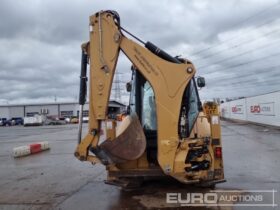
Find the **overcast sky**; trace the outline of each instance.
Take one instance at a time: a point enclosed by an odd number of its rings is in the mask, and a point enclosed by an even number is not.
[[[5,104],[47,102],[62,101],[77,101],[79,89],[80,57],[80,44],[88,40],[88,17],[101,9],[105,10],[109,9],[116,10],[120,14],[122,26],[142,39],[154,43],[172,55],[180,55],[192,61],[197,68],[198,74],[206,78],[207,86],[200,92],[203,99],[250,96],[280,90],[280,5],[279,0],[230,0],[226,1],[218,0],[197,0],[179,1],[175,0],[133,1],[116,0],[112,1],[76,0],[50,0],[46,1],[38,0],[0,0],[0,104]],[[117,68],[121,80],[126,83],[130,77],[130,63],[125,57],[121,55]],[[126,84],[120,83],[121,89]],[[122,101],[128,98],[123,96]]]

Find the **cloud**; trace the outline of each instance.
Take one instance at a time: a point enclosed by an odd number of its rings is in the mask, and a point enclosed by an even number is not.
[[[268,92],[280,89],[278,82],[280,78],[278,74],[279,68],[278,53],[280,26],[279,17],[280,7],[276,0],[249,0],[234,0],[222,2],[217,0],[210,1],[192,0],[187,2],[182,0],[170,1],[166,0],[158,1],[125,1],[118,0],[109,2],[88,0],[78,1],[73,0],[49,1],[38,0],[14,1],[2,0],[0,4],[0,81],[1,85],[0,94],[0,103],[8,101],[12,103],[36,102],[54,100],[55,95],[58,101],[77,100],[79,84],[80,60],[80,44],[88,40],[88,24],[89,16],[102,9],[111,9],[119,11],[122,26],[145,41],[151,41],[174,56],[181,55],[193,61],[199,74],[206,77],[207,87],[200,91],[203,99],[245,96]],[[117,68],[117,72],[121,72],[119,76],[122,99],[128,101],[128,93],[123,91],[125,84],[130,78],[130,62],[121,54]],[[117,89],[115,83],[112,89]]]

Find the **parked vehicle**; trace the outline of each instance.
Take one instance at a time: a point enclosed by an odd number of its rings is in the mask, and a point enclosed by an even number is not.
[[[7,120],[6,118],[2,118],[0,122],[0,125],[3,126],[12,126],[13,124],[12,120],[11,119]]]
[[[50,116],[48,116],[44,122],[44,125],[62,125],[66,124],[65,122],[65,118],[61,118]]]
[[[88,123],[89,119],[89,117],[83,117],[83,122]]]
[[[126,113],[121,113],[116,115],[116,119],[117,121],[121,121],[128,115]]]
[[[71,117],[65,117],[65,121],[64,119],[65,123],[68,123],[66,124],[70,123]]]
[[[72,117],[71,116],[70,123],[75,124],[77,124],[79,121],[77,117]]]
[[[112,113],[108,114],[108,119],[116,120],[117,118],[115,113]]]
[[[23,125],[24,123],[24,122],[23,118],[19,117],[15,117],[10,119],[12,125]]]
[[[0,126],[4,126],[5,121],[7,121],[7,119],[5,118],[0,118]]]
[[[3,126],[12,126],[13,124],[11,118],[10,120],[6,120],[3,124]]]
[[[36,126],[43,125],[43,123],[45,120],[45,116],[41,115],[35,115],[32,117],[24,117],[24,126]]]

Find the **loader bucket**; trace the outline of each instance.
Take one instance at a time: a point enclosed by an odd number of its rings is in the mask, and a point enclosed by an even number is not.
[[[134,115],[127,116],[122,122],[119,126],[116,133],[116,138],[112,140],[106,140],[100,144],[100,149],[105,152],[108,157],[115,163],[120,163],[124,162],[138,159],[144,152],[146,148],[146,140],[144,132],[139,120],[136,114],[132,114]]]

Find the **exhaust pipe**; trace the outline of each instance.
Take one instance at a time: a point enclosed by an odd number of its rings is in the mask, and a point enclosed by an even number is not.
[[[78,139],[78,145],[81,141],[82,135],[82,130],[83,112],[83,107],[85,103],[86,99],[87,87],[87,79],[88,81],[87,74],[87,70],[88,56],[84,50],[82,50],[81,65],[80,83],[79,101],[79,122]]]

